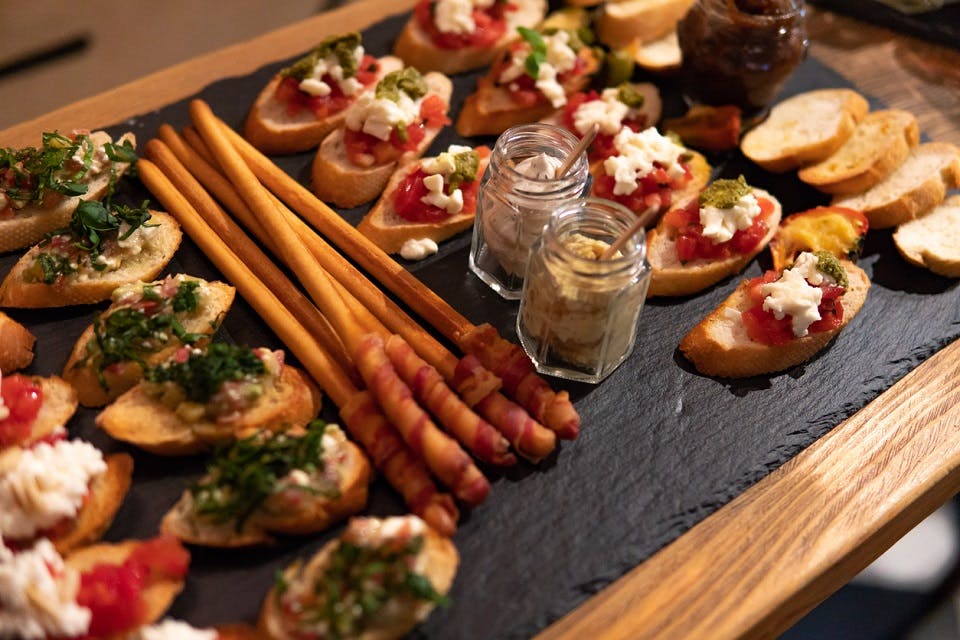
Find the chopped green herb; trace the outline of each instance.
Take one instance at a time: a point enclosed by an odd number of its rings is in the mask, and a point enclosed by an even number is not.
[[[172,382],[181,387],[190,401],[201,403],[206,403],[218,392],[224,383],[262,375],[267,372],[264,363],[251,348],[223,343],[213,343],[205,352],[198,354],[191,354],[185,362],[172,362],[149,368],[145,375],[146,380],[156,383]]]
[[[539,75],[539,69],[541,64],[546,62],[547,58],[547,50],[546,45],[540,33],[532,29],[520,26],[517,30],[521,36],[531,47],[531,52],[526,58],[524,62],[525,70],[530,77],[537,79]]]
[[[68,275],[76,271],[76,267],[72,265],[69,257],[62,254],[56,253],[41,252],[37,256],[34,263],[35,267],[39,267],[40,272],[34,274],[37,278],[45,284],[50,285],[54,284],[60,276]]]
[[[177,290],[172,299],[172,305],[173,311],[179,313],[192,311],[196,309],[198,304],[198,297],[196,292],[200,285],[199,281],[191,280],[183,280],[179,285]]]
[[[411,99],[416,100],[426,95],[429,89],[423,77],[415,67],[406,67],[403,69],[389,73],[376,85],[375,94],[376,99],[388,99],[394,102],[399,100],[401,91],[407,94]]]

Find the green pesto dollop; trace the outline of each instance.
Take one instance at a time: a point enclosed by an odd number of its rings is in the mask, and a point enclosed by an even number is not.
[[[846,288],[850,285],[845,270],[836,256],[827,251],[818,251],[814,253],[817,259],[817,270],[832,278],[840,286]]]
[[[404,69],[388,73],[377,85],[374,96],[378,99],[388,99],[395,102],[399,101],[401,90],[414,100],[423,97],[429,91],[426,82],[418,70],[412,67],[405,67]]]
[[[331,36],[326,38],[308,54],[280,72],[281,77],[291,77],[301,80],[311,76],[318,61],[327,57],[332,54],[336,57],[343,71],[343,79],[350,78],[356,75],[357,69],[357,62],[354,52],[361,43],[360,33],[353,32],[338,36]]]
[[[625,82],[618,87],[617,99],[630,108],[638,108],[643,106],[645,99],[642,93],[637,90],[632,84]]]
[[[735,206],[742,197],[751,193],[752,189],[742,175],[735,179],[720,179],[715,181],[700,193],[699,200],[700,207],[711,206],[721,209],[729,209]]]
[[[477,177],[479,161],[479,157],[476,151],[470,150],[458,153],[453,156],[455,168],[449,177],[449,193],[453,193],[461,184],[473,182]]]

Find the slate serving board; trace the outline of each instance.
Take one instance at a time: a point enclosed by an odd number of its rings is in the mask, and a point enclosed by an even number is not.
[[[597,387],[554,380],[554,388],[570,389],[583,420],[582,434],[537,467],[523,463],[509,470],[486,469],[494,487],[487,502],[464,514],[455,541],[462,559],[449,608],[436,611],[413,637],[438,639],[525,638],[549,625],[794,456],[960,334],[960,290],[954,282],[907,265],[895,251],[889,232],[871,232],[861,263],[875,282],[862,312],[828,349],[808,363],[778,375],[731,382],[699,376],[675,349],[683,334],[734,289],[740,278],[730,279],[696,298],[647,303],[635,352],[614,374]],[[229,551],[195,549],[186,587],[168,615],[202,625],[254,619],[276,570],[297,557],[309,556],[340,529],[336,528],[318,537],[285,540],[272,549]],[[153,536],[162,515],[203,468],[203,458],[159,458],[135,451],[135,483],[106,539]],[[468,232],[444,244],[438,255],[408,268],[475,323],[488,321],[513,340],[516,304],[503,301],[467,270]],[[37,335],[37,358],[28,371],[42,375],[60,372],[72,345],[92,317],[93,307],[10,312]],[[733,153],[712,159],[718,176],[731,177],[743,172],[751,183],[777,194],[789,214],[827,201],[791,175],[773,177]],[[255,95],[280,65],[272,65],[251,75],[217,82],[199,94],[230,124],[238,127]],[[252,310],[239,298],[221,330],[221,339],[254,345],[282,346]],[[163,122],[182,127],[189,122],[186,100],[109,128],[115,134],[132,129],[143,145]],[[843,86],[845,81],[812,59],[804,62],[783,95],[825,86]],[[168,270],[216,279],[219,273],[187,238]],[[363,36],[367,50],[376,55],[387,53],[405,18],[401,16],[371,26]],[[106,451],[129,450],[96,430],[93,411],[81,410],[69,426],[72,434],[92,441]],[[381,479],[373,485],[368,513],[382,515],[405,512],[401,501]],[[279,160],[284,169],[304,182],[308,181],[310,153]],[[454,112],[473,87],[478,73],[455,77]],[[683,110],[674,86],[663,84],[666,116]],[[432,146],[434,154],[458,138],[449,127]],[[765,255],[749,267],[745,276],[759,275],[770,263]],[[136,181],[127,181],[128,198],[147,196]],[[19,255],[0,256],[0,273],[6,273]],[[355,224],[363,209],[341,212]],[[335,408],[326,406],[323,416],[336,421]]]

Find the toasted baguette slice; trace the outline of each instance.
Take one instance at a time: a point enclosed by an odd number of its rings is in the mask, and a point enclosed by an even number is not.
[[[801,169],[798,174],[801,180],[828,194],[856,194],[871,188],[892,173],[906,158],[919,141],[919,128],[915,115],[901,110],[884,110],[870,113],[860,122],[853,134],[838,150],[824,160]]]
[[[469,46],[455,49],[442,48],[435,45],[428,33],[422,29],[415,14],[411,16],[395,43],[394,54],[403,60],[406,65],[415,67],[422,71],[434,71],[449,75],[456,74],[488,66],[507,45],[518,37],[516,28],[520,26],[530,28],[536,27],[544,18],[548,3],[544,0],[514,0],[511,4],[517,7],[505,14],[506,30],[498,41],[490,45],[482,47]]]
[[[849,287],[841,298],[844,312],[841,326],[833,330],[810,334],[794,339],[785,345],[771,346],[752,341],[748,336],[740,314],[751,307],[746,280],[735,291],[681,340],[680,349],[702,374],[719,377],[738,378],[777,372],[807,361],[828,344],[850,321],[859,311],[865,301],[870,282],[865,272],[852,263],[841,260],[849,281]]]
[[[6,446],[15,445],[26,446],[49,437],[56,431],[63,428],[76,411],[78,405],[76,393],[72,386],[57,376],[45,377],[29,376],[30,380],[41,389],[41,405],[26,437],[15,441],[6,441]],[[7,380],[11,377],[5,375],[2,380]],[[0,448],[4,443],[0,439]],[[4,384],[0,380],[0,387]]]
[[[743,270],[750,261],[765,248],[776,233],[782,214],[782,208],[780,202],[768,192],[760,189],[754,189],[754,193],[757,198],[766,198],[774,204],[774,210],[767,219],[768,231],[754,250],[747,254],[735,255],[720,260],[698,259],[682,264],[677,257],[676,243],[670,228],[662,222],[648,233],[647,244],[647,256],[651,269],[651,279],[647,296],[683,296],[701,291],[731,275],[738,273]]]
[[[372,468],[361,450],[347,439],[343,431],[336,425],[324,425],[322,463],[316,471],[303,473],[325,475],[336,472],[333,495],[325,486],[317,493],[277,489],[276,493],[266,497],[239,528],[234,520],[218,524],[196,512],[196,504],[190,490],[186,491],[161,521],[161,532],[171,534],[190,544],[226,548],[232,548],[273,543],[272,533],[304,535],[321,531],[338,521],[363,509],[366,504],[368,486],[372,478]],[[304,433],[299,429],[292,429],[285,432],[292,437]]]
[[[26,328],[5,314],[0,311],[0,374],[24,368],[32,362],[34,356],[33,349],[35,338]]]
[[[451,215],[443,221],[430,223],[409,221],[397,214],[395,208],[396,193],[398,188],[409,175],[420,169],[422,162],[415,162],[395,172],[379,200],[358,225],[357,229],[364,235],[387,253],[399,253],[407,240],[428,239],[438,243],[472,227],[476,209]],[[476,180],[480,180],[489,162],[490,150],[486,147],[478,147],[479,162]]]
[[[899,226],[892,236],[900,254],[909,262],[947,277],[960,277],[960,195],[950,197],[941,205],[922,217]]]
[[[557,111],[550,102],[545,99],[529,107],[520,106],[514,101],[506,87],[497,86],[493,77],[489,74],[478,79],[476,91],[465,99],[455,126],[457,132],[462,136],[468,137],[480,135],[498,135],[512,126],[535,122],[541,120]],[[585,47],[577,54],[584,64],[584,73],[576,75],[562,84],[567,96],[586,89],[592,77],[600,68],[600,62],[592,48]]]
[[[679,46],[678,36],[676,28],[666,35],[658,39],[649,42],[636,40],[628,47],[637,65],[648,71],[659,74],[668,74],[679,70],[682,63],[682,52]]]
[[[137,361],[129,360],[113,364],[100,372],[99,365],[101,354],[96,341],[95,324],[91,324],[81,335],[74,347],[64,368],[63,376],[77,391],[79,402],[86,407],[96,407],[103,406],[134,386],[143,377],[143,368]],[[172,282],[191,281],[199,282],[197,307],[195,311],[172,313],[187,333],[206,335],[192,345],[202,348],[216,331],[233,302],[235,290],[232,286],[219,282],[208,282],[181,274],[171,277]],[[151,344],[150,348],[141,350],[139,354],[148,366],[168,360],[182,344],[172,333],[168,333],[166,344]],[[125,287],[116,290],[114,297],[115,301],[98,319],[96,323],[105,322],[109,316],[130,305],[116,299],[116,293],[124,292]],[[162,290],[166,280],[150,283],[134,283],[131,287],[152,286],[157,290]]]
[[[325,138],[312,164],[312,190],[322,200],[331,202],[338,206],[348,208],[358,206],[376,198],[383,190],[397,166],[405,164],[419,158],[426,150],[440,131],[440,127],[427,127],[425,136],[417,148],[403,153],[397,161],[364,168],[354,165],[348,158],[344,141],[344,127],[339,127]],[[452,94],[452,82],[445,76],[432,72],[424,75],[430,93],[439,96],[449,106]]]
[[[294,367],[285,365],[273,389],[261,396],[239,419],[220,424],[204,418],[196,422],[187,422],[177,415],[176,411],[148,395],[145,382],[141,382],[123,394],[96,417],[96,424],[113,437],[158,455],[189,455],[209,450],[216,445],[234,440],[237,436],[250,429],[262,429],[275,430],[285,425],[302,425],[314,417],[320,409],[319,392],[306,375]]]
[[[0,285],[0,306],[25,308],[54,307],[82,304],[90,304],[109,299],[115,288],[129,282],[154,280],[172,258],[180,244],[182,236],[179,223],[167,213],[153,211],[150,224],[160,225],[152,229],[153,241],[145,245],[139,253],[120,251],[112,255],[122,260],[117,269],[102,272],[86,267],[63,278],[60,282],[50,285],[39,281],[29,282],[24,278],[44,248],[43,244],[34,246],[17,262]]]
[[[131,485],[133,468],[133,459],[126,453],[118,453],[104,457],[108,469],[91,483],[88,496],[76,519],[65,529],[59,531],[50,539],[59,553],[65,554],[77,548],[88,545],[99,540],[110,526]]]
[[[773,107],[767,119],[744,135],[741,142],[741,151],[750,159],[768,171],[779,173],[824,160],[840,148],[852,135],[857,125],[867,114],[869,106],[865,98],[851,89],[820,89],[799,94],[785,100]]]
[[[459,555],[451,540],[442,536],[413,515],[379,520],[375,518],[353,518],[342,536],[327,543],[305,564],[298,560],[284,570],[283,574],[287,587],[281,595],[274,586],[265,598],[259,621],[260,630],[271,640],[294,640],[303,636],[294,632],[296,620],[291,620],[289,609],[281,605],[286,601],[304,602],[307,607],[318,597],[324,573],[343,539],[360,546],[369,546],[360,541],[366,536],[365,531],[383,530],[383,545],[401,549],[405,541],[386,530],[406,520],[415,519],[423,529],[421,534],[423,543],[414,560],[417,573],[429,582],[434,592],[442,596],[451,588],[459,560]],[[394,640],[404,637],[414,626],[427,618],[436,605],[428,600],[418,600],[406,594],[393,597],[389,605],[361,620],[362,629],[353,637],[364,640]]]
[[[276,91],[282,79],[278,74],[269,82],[257,97],[244,124],[244,137],[263,153],[279,155],[297,153],[317,147],[329,133],[342,125],[347,109],[318,120],[310,110],[304,109],[293,116],[289,115],[285,104],[276,99]],[[377,81],[390,72],[402,68],[403,62],[394,56],[385,56],[379,59],[379,68],[377,74]]]
[[[42,240],[47,233],[67,225],[75,208],[81,200],[100,200],[107,194],[111,180],[111,167],[116,177],[122,176],[130,168],[127,163],[111,163],[101,171],[87,178],[87,192],[81,196],[63,197],[56,193],[50,200],[49,206],[29,206],[19,210],[11,218],[0,220],[0,253],[31,246]],[[102,130],[90,133],[91,142],[99,146],[111,142],[111,136]],[[118,138],[117,145],[127,141],[135,146],[136,142],[134,134],[128,133]]]
[[[605,2],[596,18],[596,29],[598,40],[612,48],[623,48],[637,41],[641,43],[650,43],[665,37],[676,29],[676,25],[694,3],[694,0],[622,0],[618,2]]]
[[[960,186],[960,147],[947,143],[932,142],[914,148],[904,162],[884,180],[865,192],[855,196],[835,197],[831,203],[835,206],[846,207],[861,211],[868,217],[872,229],[893,227],[907,222],[927,213],[943,201],[948,191]]]

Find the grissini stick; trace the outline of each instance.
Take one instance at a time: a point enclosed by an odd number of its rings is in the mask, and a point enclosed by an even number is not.
[[[439,493],[424,465],[409,449],[385,419],[368,392],[358,390],[335,361],[280,301],[227,247],[172,184],[159,167],[145,158],[138,162],[140,176],[146,186],[168,211],[178,219],[185,230],[278,336],[340,409],[340,414],[351,434],[360,441],[384,476],[401,494],[410,508],[439,530],[451,533],[455,531],[458,512],[450,495]]]

